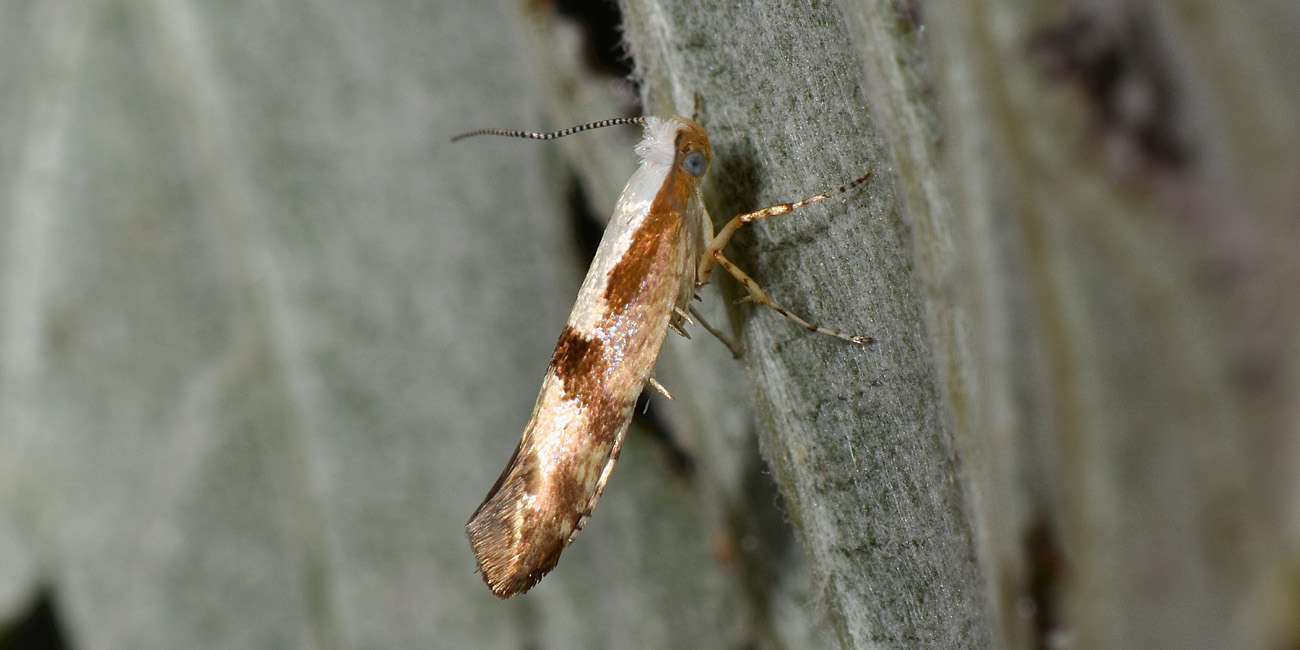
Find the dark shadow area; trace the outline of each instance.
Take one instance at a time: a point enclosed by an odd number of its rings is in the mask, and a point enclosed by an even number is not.
[[[1059,636],[1062,631],[1058,601],[1066,576],[1067,568],[1065,558],[1052,524],[1046,516],[1039,514],[1024,535],[1023,546],[1027,556],[1030,573],[1024,596],[1018,606],[1023,614],[1032,618],[1035,634],[1035,647],[1044,650],[1060,647]]]
[[[33,602],[29,610],[16,620],[13,627],[0,633],[0,650],[65,650],[70,648],[58,615],[52,595],[47,591],[42,591]]]
[[[753,628],[767,639],[779,639],[774,620],[779,614],[772,611],[771,592],[778,589],[786,579],[786,568],[795,562],[790,555],[802,552],[797,543],[777,485],[759,451],[757,436],[750,436],[751,445],[746,451],[746,466],[741,500],[732,504],[726,512],[730,550],[738,577],[753,617]]]
[[[584,54],[590,68],[606,74],[627,78],[632,72],[632,59],[622,43],[621,28],[622,18],[617,4],[611,0],[552,0],[557,13],[579,24],[585,33]]]
[[[570,224],[570,232],[583,265],[589,267],[594,258],[606,226],[606,220],[600,217],[592,210],[588,195],[579,180],[575,176],[571,182],[567,196]]]
[[[633,418],[640,430],[644,431],[657,443],[668,469],[675,475],[682,478],[690,479],[694,477],[696,466],[694,458],[680,443],[664,421],[658,410],[652,397],[655,389],[647,386],[638,399]]]

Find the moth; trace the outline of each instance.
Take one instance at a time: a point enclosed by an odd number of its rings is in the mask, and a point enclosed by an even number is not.
[[[502,599],[527,591],[555,567],[561,554],[583,528],[603,490],[618,456],[639,394],[648,384],[666,393],[651,373],[668,329],[692,322],[689,302],[709,279],[715,263],[736,277],[754,303],[768,306],[807,329],[863,345],[873,340],[814,325],[773,302],[754,281],[721,253],[734,233],[748,222],[783,214],[846,191],[867,181],[870,173],[840,187],[809,198],[736,216],[715,234],[702,197],[701,182],[713,155],[707,134],[692,118],[633,117],[609,119],[545,134],[488,128],[458,135],[453,141],[482,134],[547,140],[611,125],[640,124],[645,135],[635,149],[640,165],[625,186],[553,354],[529,422],[506,467],[465,527],[484,582]]]

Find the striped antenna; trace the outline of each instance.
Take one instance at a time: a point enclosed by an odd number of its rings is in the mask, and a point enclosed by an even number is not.
[[[646,125],[645,117],[624,117],[622,118],[613,118],[571,127],[558,131],[547,133],[540,133],[517,130],[497,129],[481,129],[462,133],[453,137],[452,142],[479,135],[491,135],[543,140],[548,140],[570,135],[584,131],[611,126],[629,124]]]

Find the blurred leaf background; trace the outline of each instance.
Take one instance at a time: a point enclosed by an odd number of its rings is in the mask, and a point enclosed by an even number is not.
[[[1300,455],[1299,288],[1300,82],[1295,64],[1300,15],[1293,0],[1223,3],[1192,0],[717,2],[570,2],[22,0],[0,4],[0,614],[0,643],[32,643],[22,617],[54,625],[67,648],[1294,648],[1300,638]],[[878,340],[864,349],[802,332],[772,313],[731,305],[737,289],[724,279],[705,289],[701,308],[746,346],[740,362],[697,328],[692,342],[670,337],[655,373],[676,396],[637,419],[597,513],[555,571],[527,596],[500,603],[478,580],[462,528],[516,443],[602,222],[633,166],[634,132],[608,130],[548,143],[485,139],[448,143],[457,132],[491,126],[546,130],[618,115],[690,113],[698,92],[716,156],[706,192],[714,219],[819,192],[872,170],[865,188],[738,235],[731,255],[795,312]],[[622,35],[626,69],[608,50]]]

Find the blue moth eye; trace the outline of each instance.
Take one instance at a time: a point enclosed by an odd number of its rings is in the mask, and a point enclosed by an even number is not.
[[[695,176],[700,177],[705,173],[707,167],[707,163],[704,156],[701,152],[695,151],[686,155],[682,162],[682,167],[688,172]]]

